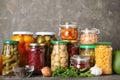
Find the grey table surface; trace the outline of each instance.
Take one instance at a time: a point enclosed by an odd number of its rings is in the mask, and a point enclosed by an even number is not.
[[[79,78],[64,78],[50,77],[46,77],[38,76],[27,78],[22,79],[14,76],[12,77],[6,78],[2,76],[0,76],[0,80],[120,80],[120,75],[105,75],[103,76],[93,77]]]

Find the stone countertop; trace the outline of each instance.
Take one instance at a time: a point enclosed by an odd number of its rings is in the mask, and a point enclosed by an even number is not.
[[[22,79],[25,80],[119,80],[120,79],[120,75],[102,75],[104,76],[93,77],[79,78],[64,78],[50,77],[43,77],[39,76],[27,78]],[[0,80],[23,80],[17,77],[5,78],[2,76],[0,76]]]

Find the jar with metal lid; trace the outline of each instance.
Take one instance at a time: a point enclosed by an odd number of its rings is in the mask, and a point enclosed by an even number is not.
[[[19,41],[18,48],[18,49],[20,56],[20,66],[24,66],[28,64],[28,53],[27,52],[29,43],[31,43],[35,42],[35,40],[33,36],[33,33],[28,31],[16,31],[14,32],[13,33],[12,40]]]
[[[77,40],[78,36],[77,24],[72,24],[74,23],[69,24],[71,23],[67,23],[62,25],[60,23],[59,27],[60,26],[59,30],[59,34],[62,40]]]
[[[80,43],[83,44],[93,44],[97,42],[98,40],[98,36],[96,35],[100,33],[99,29],[94,28],[90,29],[86,28],[85,30],[81,30]]]
[[[44,44],[42,45],[41,43],[41,45],[37,43],[30,43],[29,46],[28,55],[29,53],[28,61],[28,65],[33,66],[34,66],[34,74],[40,74],[41,73],[40,70],[41,69],[44,67],[45,63],[44,54],[45,56],[45,51]]]
[[[75,55],[71,57],[70,62],[71,60],[71,65],[78,69],[79,71],[83,69],[86,70],[88,70],[90,68],[89,61],[89,56],[85,56]]]
[[[89,59],[90,67],[93,67],[95,64],[95,45],[92,45],[88,44],[90,45],[85,44],[81,44],[79,47],[79,52],[80,50],[79,54],[81,55],[90,56],[90,61]]]
[[[18,47],[17,46],[18,42],[16,41],[8,40],[4,40],[3,42],[3,46],[2,59],[2,75],[5,76],[9,76],[13,75],[13,68],[14,66],[18,66],[19,64],[19,59],[18,48],[17,50]]]
[[[112,43],[110,42],[98,42],[96,43],[95,54],[95,61],[96,65],[102,69],[102,74],[112,74],[112,46],[111,48]]]
[[[36,38],[36,42],[40,44],[44,44],[45,46],[45,66],[49,66],[50,68],[51,62],[51,54],[53,47],[53,45],[51,41],[56,40],[55,33],[53,32],[36,32],[37,37]]]
[[[67,68],[68,68],[68,54],[66,44],[68,43],[65,41],[52,41],[53,45],[54,44],[51,56],[51,70],[54,71],[55,70],[57,66],[61,66]]]

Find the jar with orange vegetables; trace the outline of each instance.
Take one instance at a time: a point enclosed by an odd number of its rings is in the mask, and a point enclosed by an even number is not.
[[[93,44],[97,42],[98,40],[98,36],[96,35],[100,33],[99,29],[94,28],[90,29],[86,28],[85,30],[81,30],[80,43],[83,44]]]
[[[27,54],[28,49],[28,45],[31,43],[35,42],[35,40],[33,36],[33,33],[28,31],[17,31],[13,32],[12,40],[19,41],[18,48],[18,49],[20,56],[20,66],[23,66],[28,64],[28,52]]]
[[[72,23],[73,24],[67,23],[63,25],[60,24],[59,26],[60,26],[59,30],[59,34],[62,40],[77,40],[78,36],[78,34],[77,25]]]
[[[112,49],[111,44],[113,43],[109,42],[98,42],[96,43],[95,54],[95,63],[98,67],[102,69],[102,74],[112,74]]]

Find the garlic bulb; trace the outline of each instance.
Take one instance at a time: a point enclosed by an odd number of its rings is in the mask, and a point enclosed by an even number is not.
[[[98,76],[102,75],[102,69],[100,68],[96,65],[95,66],[90,68],[91,72],[91,74],[95,75],[93,76]]]

